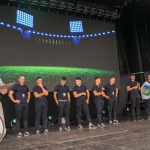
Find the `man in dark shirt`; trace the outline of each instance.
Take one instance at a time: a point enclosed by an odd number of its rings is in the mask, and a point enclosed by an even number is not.
[[[17,137],[21,137],[23,136],[21,132],[20,131],[20,123],[21,115],[23,112],[23,116],[24,132],[24,136],[28,136],[30,135],[28,131],[28,112],[29,106],[28,106],[30,99],[30,94],[29,89],[25,84],[25,78],[24,76],[20,76],[19,79],[19,83],[12,87],[12,88],[9,93],[9,96],[11,100],[15,103],[16,115],[16,125]],[[15,96],[12,95],[14,94]]]
[[[66,84],[66,77],[62,77],[61,79],[61,83],[54,88],[54,97],[55,101],[58,106],[58,122],[59,132],[62,132],[63,131],[62,126],[62,120],[63,112],[65,112],[66,123],[65,130],[70,131],[69,113],[70,109],[70,95],[69,88]]]
[[[77,78],[76,79],[76,84],[73,88],[73,94],[76,99],[76,104],[77,114],[76,116],[78,124],[78,128],[79,130],[83,130],[84,129],[81,124],[81,117],[82,107],[83,109],[83,110],[86,116],[87,120],[89,123],[89,129],[93,129],[97,128],[91,123],[91,120],[88,106],[89,102],[89,98],[90,94],[89,91],[85,85],[81,84],[81,78],[79,77]]]
[[[118,89],[115,84],[115,77],[111,77],[110,80],[110,82],[105,85],[104,84],[104,89],[106,92],[106,99],[108,99],[108,114],[109,122],[110,124],[115,123],[113,124],[118,124],[118,120],[116,120],[117,114],[117,107],[118,99],[117,101],[118,93]],[[113,119],[112,117],[113,115]]]
[[[130,95],[131,105],[131,109],[133,120],[134,121],[136,121],[136,116],[137,118],[137,120],[142,120],[142,118],[140,116],[140,100],[141,98],[139,92],[140,88],[140,84],[136,81],[135,80],[135,75],[133,74],[130,75],[130,80],[127,84],[127,91],[128,91]],[[135,111],[135,107],[136,109],[136,114]]]
[[[104,101],[103,97],[104,97],[106,96],[104,92],[104,88],[100,86],[102,85],[100,85],[101,83],[101,78],[99,77],[95,77],[95,83],[92,88],[92,91],[94,95],[94,101],[96,106],[97,112],[98,126],[99,127],[104,128],[105,126],[102,121],[102,113],[104,105]]]
[[[46,88],[43,84],[43,79],[40,77],[38,77],[36,81],[37,83],[38,84],[34,87],[33,88],[33,93],[35,97],[35,123],[36,135],[39,135],[40,133],[40,118],[42,113],[43,122],[44,134],[48,134],[49,132],[48,133],[47,122],[47,117],[48,105],[46,95],[47,97],[48,93],[47,86]]]

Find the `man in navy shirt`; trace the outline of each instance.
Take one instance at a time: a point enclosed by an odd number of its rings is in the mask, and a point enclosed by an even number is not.
[[[78,124],[78,128],[79,130],[83,130],[84,129],[81,124],[81,117],[82,107],[83,109],[83,110],[86,116],[87,120],[89,123],[89,129],[93,129],[97,128],[91,123],[91,120],[88,106],[89,102],[89,98],[90,94],[89,91],[85,85],[81,84],[81,78],[79,77],[77,78],[76,79],[76,84],[73,88],[73,94],[76,99],[76,104],[77,114],[76,116]]]
[[[118,120],[116,120],[117,114],[117,107],[118,99],[117,101],[118,93],[118,89],[115,84],[115,77],[111,77],[110,80],[110,82],[105,85],[104,84],[104,89],[106,92],[106,96],[105,96],[108,101],[108,114],[109,122],[110,124],[115,123],[113,124],[118,124]],[[113,119],[112,117],[113,115]]]
[[[102,121],[102,114],[104,103],[104,99],[102,98],[106,96],[104,92],[104,88],[100,85],[101,83],[101,78],[99,77],[95,77],[95,83],[92,88],[92,91],[94,95],[94,101],[96,106],[97,112],[98,123],[98,127],[104,128],[105,126]]]
[[[131,109],[133,120],[134,121],[136,121],[136,116],[137,118],[137,120],[142,120],[142,118],[140,116],[140,100],[141,98],[139,92],[140,88],[140,84],[136,81],[135,80],[135,75],[133,74],[130,75],[130,80],[127,84],[127,91],[128,91],[130,95],[131,105]],[[135,107],[136,109],[136,114],[135,111]]]
[[[39,135],[40,133],[40,118],[42,113],[43,122],[44,134],[48,134],[49,132],[48,133],[47,122],[47,117],[48,105],[46,95],[47,97],[48,93],[47,86],[46,88],[43,84],[43,79],[40,77],[38,77],[36,81],[37,83],[38,84],[34,87],[33,88],[33,93],[35,97],[35,123],[36,135]]]
[[[23,112],[23,117],[24,131],[25,129],[24,134],[24,136],[28,136],[30,135],[28,131],[28,110],[29,106],[28,106],[30,99],[30,94],[29,89],[25,84],[25,78],[24,76],[20,76],[18,80],[19,80],[19,83],[12,87],[12,88],[9,93],[9,96],[11,100],[15,103],[16,115],[16,125],[17,137],[21,137],[23,136],[21,132],[20,131],[20,123],[21,115]],[[14,94],[15,96],[12,95]]]
[[[65,130],[70,131],[69,113],[70,107],[70,95],[69,88],[66,84],[66,77],[62,77],[61,79],[61,83],[54,88],[54,97],[55,101],[58,106],[58,122],[59,132],[62,132],[63,131],[62,126],[62,120],[63,112],[65,112],[66,123]]]

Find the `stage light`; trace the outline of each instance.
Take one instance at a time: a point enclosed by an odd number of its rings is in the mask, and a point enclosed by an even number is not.
[[[13,25],[13,29],[16,29],[15,25],[14,27]]]
[[[48,116],[48,121],[52,121],[53,120],[53,116]]]
[[[107,33],[108,34],[110,34],[109,30]]]
[[[46,36],[48,36],[47,32],[45,35]]]
[[[101,36],[101,33],[98,33],[99,36]]]
[[[107,33],[104,32],[101,34],[105,35]]]
[[[67,37],[70,38],[70,36]]]
[[[85,38],[85,35],[82,35],[83,38]]]
[[[54,38],[56,35],[53,35]]]
[[[94,34],[94,36],[97,36],[97,34]]]
[[[34,34],[35,34],[35,31],[31,32]]]
[[[49,34],[50,37],[53,35]]]
[[[59,37],[59,35],[56,36]]]
[[[83,26],[82,21],[71,21],[69,22],[70,26],[70,32],[72,33],[76,33],[83,32]]]
[[[112,33],[115,33],[115,30],[112,30]]]
[[[17,16],[16,23],[20,24],[33,28],[33,16],[19,10],[17,10]]]
[[[91,37],[94,37],[92,36],[94,35],[90,34]]]
[[[0,22],[1,25],[4,25],[4,23],[2,22]]]
[[[89,35],[86,35],[86,37],[89,37]]]
[[[10,27],[9,23],[8,25],[7,23],[7,27]]]
[[[16,119],[15,117],[12,121],[13,124],[16,124]]]
[[[41,32],[37,32],[38,36],[40,33]]]
[[[105,114],[107,113],[103,110],[102,113]]]

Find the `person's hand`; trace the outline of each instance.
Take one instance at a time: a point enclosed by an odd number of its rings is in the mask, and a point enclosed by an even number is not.
[[[27,100],[27,102],[28,104],[30,100]]]
[[[82,95],[86,96],[86,93],[84,92],[82,92]]]
[[[109,100],[110,98],[110,97],[105,95],[105,98]]]
[[[138,85],[134,87],[134,89],[138,89]]]
[[[58,101],[56,101],[56,105],[58,105]]]
[[[43,88],[43,84],[39,84],[40,87]]]
[[[89,100],[87,98],[86,103],[89,104]]]
[[[20,100],[15,100],[15,103],[20,104]]]

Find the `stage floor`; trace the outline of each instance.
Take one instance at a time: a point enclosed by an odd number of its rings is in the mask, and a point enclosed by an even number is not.
[[[3,150],[12,150],[17,149],[17,150],[21,149],[32,150],[30,149],[38,150],[42,149],[43,150],[136,150],[150,150],[150,121],[146,120],[142,121],[133,122],[129,121],[122,121],[117,125],[108,125],[107,123],[107,128],[103,129],[98,128],[93,130],[89,130],[87,124],[84,124],[85,129],[82,131],[77,130],[77,126],[72,126],[72,130],[69,132],[65,131],[60,133],[57,130],[56,126],[52,126],[49,130],[51,132],[47,135],[43,135],[43,134],[36,136],[34,132],[33,128],[30,128],[31,137],[27,137],[17,138],[15,133],[11,131],[8,131],[6,136],[0,144],[0,149]]]

